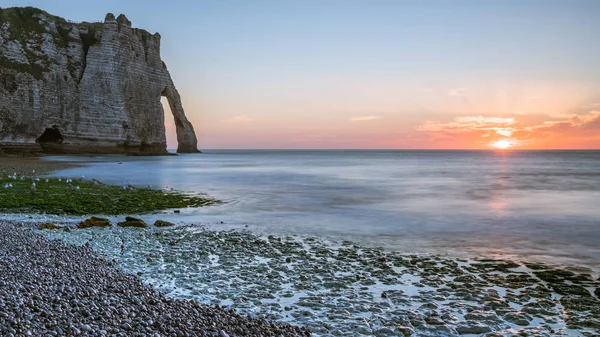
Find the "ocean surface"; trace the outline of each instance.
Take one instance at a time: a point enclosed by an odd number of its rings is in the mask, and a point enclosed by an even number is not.
[[[600,270],[600,151],[360,151],[206,150],[203,154],[160,157],[136,157],[114,156],[90,157],[49,157],[45,159],[89,162],[90,166],[60,171],[54,175],[94,178],[106,183],[180,190],[193,193],[205,193],[226,203],[194,210],[183,210],[181,214],[166,213],[147,216],[187,224],[197,224],[225,229],[242,228],[261,234],[316,236],[335,241],[350,240],[365,245],[403,252],[470,257],[496,257],[545,262],[556,265],[578,265]]]

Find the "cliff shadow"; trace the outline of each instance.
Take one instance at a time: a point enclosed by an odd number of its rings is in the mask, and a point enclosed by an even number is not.
[[[64,138],[59,129],[58,126],[54,126],[50,128],[46,128],[42,135],[36,139],[37,144],[38,143],[52,143],[61,144],[64,140]]]
[[[55,154],[61,154],[65,152],[62,145],[64,138],[57,125],[53,126],[45,129],[43,133],[34,141],[40,145],[44,153]]]

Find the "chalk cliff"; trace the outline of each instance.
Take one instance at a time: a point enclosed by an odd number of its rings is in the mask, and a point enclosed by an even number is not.
[[[5,153],[41,149],[50,153],[115,153],[166,154],[164,112],[160,100],[163,95],[167,98],[175,120],[179,153],[197,153],[197,141],[193,127],[185,115],[180,98],[166,66],[160,57],[160,35],[134,28],[124,14],[115,19],[114,14],[107,14],[103,22],[87,23],[74,23],[35,8],[0,8],[0,146]]]

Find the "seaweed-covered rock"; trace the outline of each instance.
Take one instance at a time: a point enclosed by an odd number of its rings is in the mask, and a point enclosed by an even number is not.
[[[78,224],[77,223],[77,228],[82,228],[80,229],[95,227],[99,227],[103,228],[106,227],[110,227],[113,225],[112,224],[108,219],[96,217],[92,217],[83,221]]]
[[[155,220],[154,226],[159,227],[167,227],[174,226],[174,224],[170,222],[161,220],[157,220],[156,222]]]
[[[460,334],[481,334],[486,333],[491,331],[491,328],[481,323],[472,321],[468,321],[470,322],[464,323],[459,325],[456,329]]]
[[[575,276],[576,274],[572,272],[564,270],[557,269],[555,270],[549,270],[534,272],[535,275],[540,279],[547,282],[551,283],[555,283],[562,282],[566,279]]]
[[[142,219],[131,217],[126,217],[126,221],[117,223],[118,227],[130,227],[145,228],[149,227],[147,223],[145,223]]]
[[[37,227],[39,231],[40,230],[48,229],[51,230],[56,229],[60,229],[63,227],[50,223],[44,223],[42,224],[41,224]]]
[[[580,285],[570,284],[566,284],[556,283],[558,284],[553,284],[551,285],[553,290],[557,293],[561,295],[577,295],[586,297],[591,296],[590,292],[584,287]]]

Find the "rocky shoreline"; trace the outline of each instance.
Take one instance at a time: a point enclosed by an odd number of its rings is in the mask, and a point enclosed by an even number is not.
[[[312,237],[293,237],[259,236],[243,230],[224,231],[199,225],[177,226],[166,228],[129,228],[117,227],[76,229],[76,221],[65,219],[61,224],[72,229],[40,231],[47,237],[78,245],[88,245],[101,255],[114,262],[118,268],[135,275],[168,297],[219,306],[258,318],[306,326],[314,336],[374,336],[378,337],[435,336],[482,336],[489,337],[512,336],[597,336],[600,330],[600,280],[593,270],[554,267],[539,263],[491,259],[460,259],[392,252],[361,246],[349,241],[333,242]]]
[[[142,283],[137,277],[119,271],[112,262],[102,258],[88,245],[78,246],[67,244],[57,240],[49,240],[32,231],[30,224],[0,221],[0,335],[8,337],[17,336],[241,336],[306,336],[310,334],[307,330],[284,323],[276,323],[237,314],[217,306],[207,306],[191,300],[170,299],[151,287]]]

